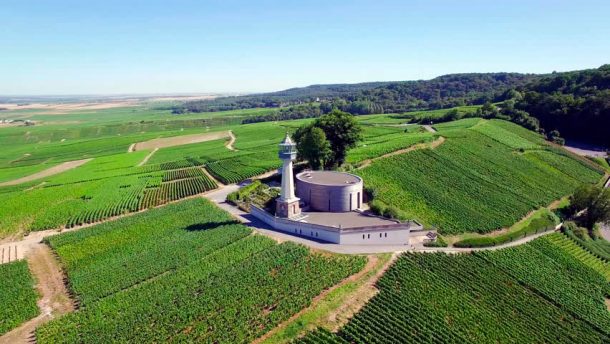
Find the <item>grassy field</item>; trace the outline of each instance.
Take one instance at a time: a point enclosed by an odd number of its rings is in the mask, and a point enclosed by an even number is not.
[[[38,295],[34,288],[34,281],[31,275],[26,261],[18,261],[0,265],[0,335],[5,333],[16,327],[20,324],[38,315],[39,311],[36,303]]]
[[[427,343],[431,342],[454,343],[542,342],[565,343],[607,343],[610,339],[610,316],[604,303],[609,287],[607,280],[595,270],[580,262],[579,255],[556,244],[556,237],[547,236],[520,247],[491,252],[455,255],[437,254],[404,254],[382,278],[378,284],[380,292],[336,334],[323,330],[313,332],[297,343]]]
[[[538,136],[514,124],[495,120],[467,119],[436,126],[439,135],[446,138],[446,142],[435,149],[419,150],[375,161],[371,166],[359,171],[369,186],[377,190],[378,198],[384,202],[398,207],[410,217],[423,221],[426,225],[438,228],[444,233],[476,232],[483,233],[512,225],[529,212],[571,193],[581,183],[597,183],[602,175],[601,169],[592,164],[573,158],[559,149],[548,145]]]
[[[86,229],[49,238],[49,243],[58,255],[68,274],[70,286],[80,303],[81,310],[48,323],[37,330],[37,343],[108,342],[186,342],[201,341],[221,343],[247,343],[260,336],[310,303],[314,296],[364,267],[364,257],[312,254],[307,248],[290,243],[276,244],[273,240],[251,233],[250,229],[235,222],[228,214],[201,198],[181,202],[113,222],[109,222]]]

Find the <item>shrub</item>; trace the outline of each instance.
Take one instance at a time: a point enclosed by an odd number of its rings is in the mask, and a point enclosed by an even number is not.
[[[427,242],[424,243],[424,246],[427,247],[447,247],[448,245],[447,243],[442,236],[438,235],[435,241]]]
[[[373,213],[378,215],[383,216],[386,211],[387,205],[381,201],[377,200],[372,200],[369,204],[370,209]]]
[[[401,217],[401,213],[399,209],[394,206],[388,206],[383,213],[384,216],[388,218],[395,219],[400,219]]]

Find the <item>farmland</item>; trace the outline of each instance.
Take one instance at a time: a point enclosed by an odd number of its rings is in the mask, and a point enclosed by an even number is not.
[[[601,274],[585,265],[571,253],[556,245],[557,237],[543,237],[520,247],[491,252],[451,256],[443,254],[403,254],[378,283],[380,292],[336,334],[323,329],[316,330],[297,342],[302,343],[387,343],[406,342],[413,343],[428,342],[461,343],[467,342],[488,343],[506,342],[603,343],[610,341],[610,316],[604,304],[604,295],[608,293],[608,282]]]
[[[369,186],[376,189],[380,200],[388,204],[396,206],[409,216],[439,229],[444,233],[476,232],[483,233],[511,225],[530,212],[572,192],[581,183],[597,183],[603,174],[600,168],[572,157],[554,147],[548,145],[530,132],[511,123],[494,120],[469,119],[436,126],[440,135],[446,138],[446,142],[433,150],[418,150],[376,161],[371,166],[359,171]]]
[[[29,271],[27,262],[23,261],[17,261],[11,263],[0,265],[0,310],[0,335],[4,334],[21,323],[38,315],[39,311],[36,302],[38,296],[34,288],[34,281]]]
[[[263,236],[253,235],[249,229],[234,222],[229,215],[205,200],[195,199],[177,203],[130,217],[50,238],[49,242],[66,268],[70,285],[81,307],[78,311],[46,324],[37,331],[37,342],[41,343],[130,341],[135,342],[161,342],[208,341],[234,343],[248,342],[258,337],[305,306],[320,292],[364,267],[364,258],[315,254],[304,247],[289,243],[277,244]]]

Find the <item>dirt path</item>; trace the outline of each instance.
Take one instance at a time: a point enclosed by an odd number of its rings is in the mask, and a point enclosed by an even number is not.
[[[230,131],[221,131],[217,132],[213,132],[198,134],[186,135],[162,138],[154,139],[148,141],[140,142],[133,144],[133,148],[130,147],[131,151],[134,151],[156,149],[169,147],[203,142],[231,137]]]
[[[511,247],[522,245],[534,240],[542,236],[557,232],[563,224],[563,222],[555,227],[555,229],[527,236],[513,241],[498,245],[494,246],[487,247],[469,248],[445,247],[425,247],[421,242],[414,246],[410,251],[415,252],[436,252],[455,253],[459,253],[481,251],[489,251],[498,250]]]
[[[310,311],[314,308],[330,293],[336,289],[348,283],[356,281],[360,279],[375,267],[379,258],[374,255],[367,256],[368,260],[364,268],[360,271],[344,279],[340,282],[325,290],[313,299],[309,307],[304,308],[262,336],[252,342],[252,344],[260,344],[299,318],[305,313]]]
[[[233,151],[237,151],[236,150],[233,145],[234,145],[236,138],[232,131],[233,130],[230,130],[228,131],[230,140],[227,142],[225,146],[228,147],[226,148]]]
[[[440,145],[445,142],[445,138],[441,136],[435,140],[431,142],[416,144],[407,148],[388,153],[371,159],[364,160],[357,168],[360,169],[370,166],[372,162],[389,157],[396,155],[403,154],[416,150],[429,148],[430,149],[434,149]]]
[[[128,149],[128,153],[134,152],[135,151],[135,147],[136,143],[132,143],[129,147]]]
[[[380,270],[376,273],[350,297],[349,302],[345,303],[339,308],[329,314],[328,319],[329,322],[332,326],[331,331],[336,331],[347,323],[352,317],[355,314],[371,299],[380,291],[376,286],[377,282],[396,260],[399,256],[399,254],[395,252],[392,256]]]
[[[25,343],[32,343],[34,340],[34,332],[37,327],[63,314],[74,311],[74,302],[70,297],[67,289],[64,283],[65,276],[58,262],[49,247],[44,244],[38,244],[32,251],[28,258],[28,264],[33,275],[37,283],[36,287],[41,297],[38,302],[38,306],[41,312],[39,316],[23,324],[19,327],[9,332],[0,338],[0,343],[14,344]]]
[[[137,166],[140,167],[146,164],[150,158],[151,158],[154,153],[158,151],[158,148],[154,148]]]
[[[42,171],[31,175],[10,181],[6,182],[0,183],[0,187],[7,186],[16,185],[43,178],[61,173],[66,171],[80,166],[93,159],[91,158],[85,159],[65,162]]]
[[[430,125],[423,125],[422,127],[428,131],[432,133],[436,133],[438,131],[435,129]]]

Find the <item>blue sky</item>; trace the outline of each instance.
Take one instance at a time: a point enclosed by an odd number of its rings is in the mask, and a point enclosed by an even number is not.
[[[610,1],[434,1],[332,1],[153,1],[52,1],[2,0],[0,6],[0,94],[94,94],[270,91],[319,83],[348,83],[368,81],[425,79],[448,73],[509,71],[520,72],[547,72],[591,68],[610,62]]]

